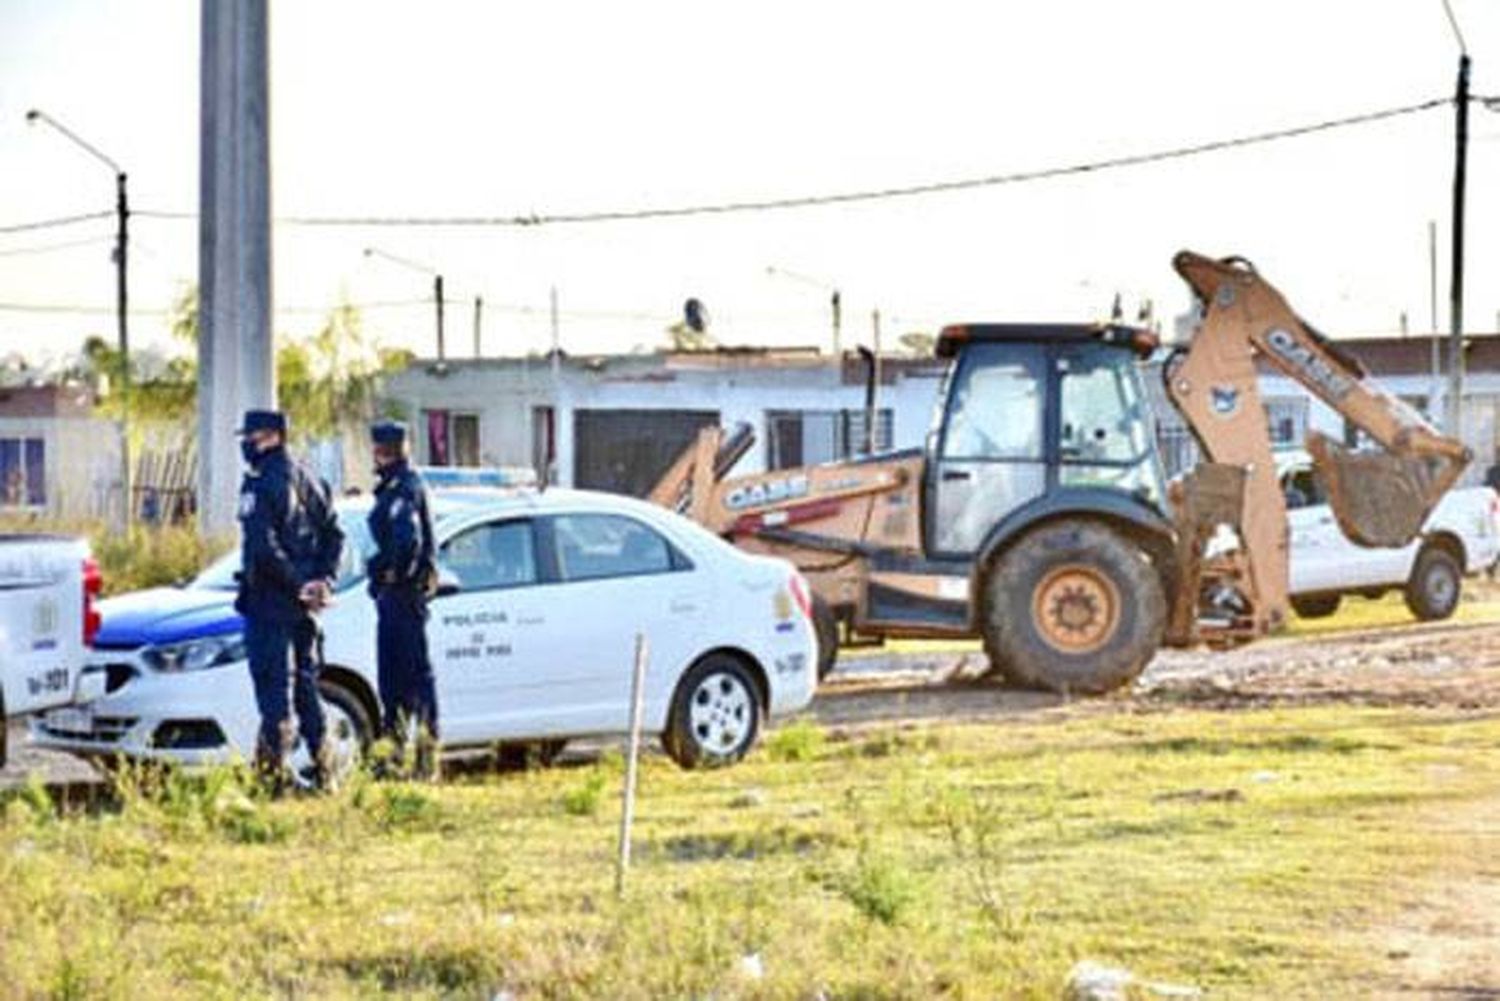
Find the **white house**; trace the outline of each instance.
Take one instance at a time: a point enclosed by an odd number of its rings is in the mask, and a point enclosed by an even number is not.
[[[514,358],[420,362],[387,380],[386,397],[415,427],[414,456],[422,464],[529,466],[560,484],[644,494],[703,425],[749,423],[756,441],[735,472],[747,473],[859,455],[865,446],[865,365],[857,355],[834,358],[812,350],[720,349],[716,351],[524,359]],[[876,449],[921,445],[929,426],[944,363],[931,359],[883,358],[877,394]]]

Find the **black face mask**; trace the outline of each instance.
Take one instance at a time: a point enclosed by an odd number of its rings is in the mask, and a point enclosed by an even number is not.
[[[249,439],[241,439],[239,443],[242,456],[245,462],[251,465],[256,465],[262,454],[257,447],[255,442]]]

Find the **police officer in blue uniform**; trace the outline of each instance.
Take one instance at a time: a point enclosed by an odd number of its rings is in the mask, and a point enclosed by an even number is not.
[[[286,786],[286,757],[295,746],[299,729],[314,763],[310,780],[321,788],[330,782],[330,759],[324,739],[325,721],[317,689],[319,630],[315,615],[330,599],[343,544],[326,484],[288,456],[285,446],[287,421],[278,411],[247,410],[240,433],[242,454],[247,466],[238,502],[242,536],[242,562],[236,608],[245,619],[245,643],[260,719],[255,765],[276,792]]]
[[[402,423],[387,421],[373,424],[371,434],[378,481],[374,491],[375,501],[367,522],[377,550],[368,563],[369,590],[377,605],[378,686],[383,709],[382,730],[399,747],[403,746],[408,725],[417,727],[416,763],[419,774],[436,777],[436,744],[439,734],[437,700],[426,635],[427,603],[435,588],[434,540],[426,486],[408,461],[406,428]]]

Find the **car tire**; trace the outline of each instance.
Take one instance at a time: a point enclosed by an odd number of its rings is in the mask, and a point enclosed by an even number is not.
[[[1142,671],[1161,644],[1167,610],[1160,577],[1137,544],[1105,524],[1090,519],[1064,519],[1032,529],[998,558],[985,584],[981,629],[990,661],[1006,680],[1021,686],[1077,694],[1100,694],[1127,684]]]
[[[1449,551],[1434,545],[1427,545],[1419,553],[1404,592],[1406,605],[1419,620],[1435,621],[1449,618],[1457,608],[1462,586],[1462,569],[1457,558]]]
[[[352,741],[352,748],[346,758],[336,762],[335,782],[344,782],[367,755],[375,735],[375,726],[368,709],[358,694],[339,682],[320,679],[318,686],[320,697],[326,705],[334,710],[333,714],[327,714],[329,733],[325,739],[338,739]],[[351,732],[336,736],[332,731],[344,725],[345,720]]]
[[[711,654],[698,662],[681,680],[674,697],[666,731],[662,738],[664,750],[682,767],[688,769],[725,766],[740,760],[754,743],[760,726],[761,708],[757,685],[748,669],[735,657],[725,654]]]
[[[550,767],[566,747],[568,742],[563,738],[528,742],[505,742],[496,746],[494,752],[494,761],[496,768],[502,771],[525,771],[534,767],[543,768]]]
[[[821,597],[814,595],[812,599],[812,619],[818,644],[817,679],[821,683],[835,667],[839,651],[839,635],[838,620],[832,609]]]
[[[1341,604],[1342,596],[1338,594],[1331,595],[1314,595],[1291,597],[1290,602],[1294,611],[1299,618],[1306,619],[1326,618],[1336,613]]]

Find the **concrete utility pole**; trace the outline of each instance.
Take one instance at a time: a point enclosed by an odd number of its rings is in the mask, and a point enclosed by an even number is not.
[[[270,223],[268,53],[268,0],[201,1],[199,284],[199,449],[198,496],[200,529],[207,535],[220,536],[234,532],[241,464],[234,433],[245,409],[275,406]]]

